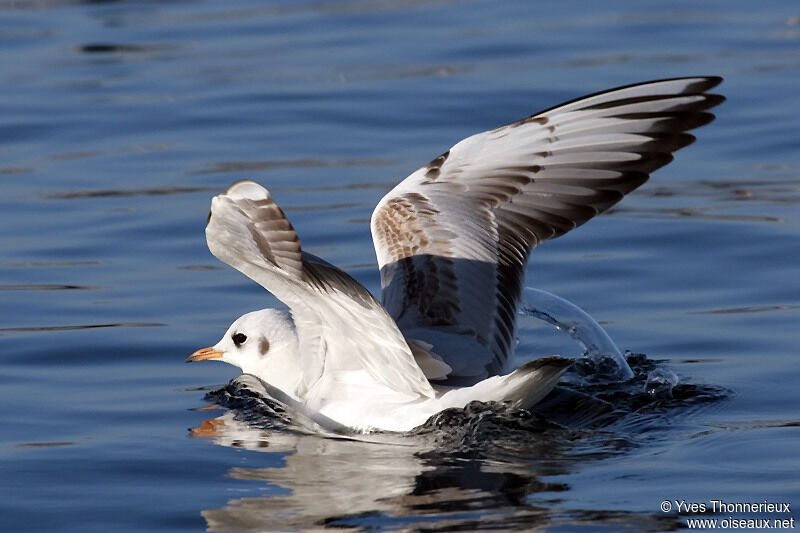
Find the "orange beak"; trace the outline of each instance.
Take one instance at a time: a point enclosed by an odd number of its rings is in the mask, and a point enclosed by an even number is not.
[[[213,347],[208,347],[197,350],[193,353],[184,361],[188,363],[192,362],[196,362],[211,359],[218,359],[222,357],[222,352],[214,350]]]

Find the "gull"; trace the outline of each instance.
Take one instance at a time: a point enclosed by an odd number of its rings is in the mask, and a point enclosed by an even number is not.
[[[220,360],[260,379],[271,396],[328,430],[345,432],[406,431],[424,423],[432,414],[475,401],[508,403],[530,409],[553,389],[571,361],[556,355],[535,359],[509,372],[509,364],[516,342],[516,318],[529,254],[536,245],[566,233],[603,212],[648,180],[650,173],[672,161],[672,153],[696,140],[688,131],[713,121],[710,110],[725,98],[708,92],[723,80],[718,77],[686,77],[630,85],[580,98],[507,125],[469,136],[404,179],[380,200],[371,217],[371,231],[381,276],[382,301],[344,271],[302,249],[298,235],[268,190],[252,180],[239,181],[213,199],[205,232],[211,254],[263,286],[289,308],[253,311],[237,319],[216,345],[193,352],[186,361]]]

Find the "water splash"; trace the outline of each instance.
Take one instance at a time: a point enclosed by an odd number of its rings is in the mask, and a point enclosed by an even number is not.
[[[679,379],[677,375],[667,368],[659,367],[649,372],[645,384],[644,389],[647,394],[657,399],[671,399],[673,390],[679,383]]]
[[[543,290],[526,287],[523,292],[523,296],[521,313],[545,321],[566,333],[584,349],[583,355],[593,363],[592,379],[596,380],[617,381],[625,381],[631,379],[634,375],[623,354],[603,328],[586,312],[574,304],[558,296]]]

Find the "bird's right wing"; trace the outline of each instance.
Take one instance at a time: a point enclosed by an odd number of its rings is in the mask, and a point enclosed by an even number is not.
[[[433,390],[416,361],[407,342],[381,304],[359,283],[342,270],[311,254],[302,251],[299,239],[293,227],[265,188],[252,181],[239,181],[222,194],[213,198],[206,231],[209,249],[217,258],[235,268],[264,287],[290,308],[300,338],[302,355],[309,364],[304,370],[305,387],[310,389],[325,371],[364,369],[377,381],[395,391],[412,396],[433,396]]]

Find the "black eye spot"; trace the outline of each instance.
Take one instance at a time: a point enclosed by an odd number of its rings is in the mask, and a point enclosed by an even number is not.
[[[235,333],[232,337],[232,339],[234,343],[237,347],[239,347],[244,343],[246,342],[247,338],[247,336],[242,333]]]

